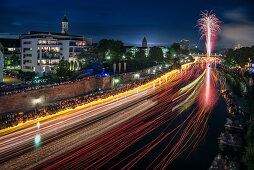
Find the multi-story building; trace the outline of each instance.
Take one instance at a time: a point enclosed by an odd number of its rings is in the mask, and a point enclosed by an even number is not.
[[[11,66],[9,65],[16,66],[20,65],[19,63],[16,65],[14,65],[14,60],[18,59],[20,62],[21,58],[21,54],[20,39],[14,39],[4,38],[0,38],[0,48],[2,48],[2,52],[4,56],[4,67]]]
[[[190,40],[181,40],[180,43],[180,48],[183,50],[190,51]]]
[[[135,57],[137,52],[141,50],[143,50],[146,56],[147,57],[148,57],[150,49],[151,48],[139,47],[133,46],[129,46],[127,47],[126,48],[126,52],[128,52],[132,53],[132,56]]]
[[[54,72],[57,67],[60,60],[63,59],[73,63],[75,61],[77,61],[77,56],[88,46],[92,45],[92,39],[83,37],[84,36],[71,35],[67,34],[68,32],[68,21],[65,16],[62,22],[62,33],[42,32],[35,31],[31,31],[26,34],[21,35],[20,40],[21,38],[21,56],[22,54],[21,61],[22,71],[26,72],[30,71],[35,72],[40,76],[47,73]]]
[[[132,54],[134,58],[136,54],[139,50],[143,50],[146,56],[147,57],[148,57],[150,50],[150,49],[148,46],[147,48],[143,47],[129,46],[126,47],[126,52],[128,52],[132,53]],[[166,58],[167,56],[168,51],[169,53],[169,49],[165,47],[161,47],[163,46],[159,47],[160,48],[161,48],[163,53],[163,57]]]

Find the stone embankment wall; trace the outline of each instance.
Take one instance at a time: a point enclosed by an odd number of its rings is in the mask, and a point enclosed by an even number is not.
[[[62,99],[81,95],[88,92],[96,89],[97,85],[97,79],[94,77],[90,77],[90,78],[83,80],[67,84],[57,86],[49,88],[45,88],[36,90],[29,91],[15,94],[12,95],[0,96],[0,113],[3,113],[17,111],[25,111],[30,110],[36,107],[35,100],[36,99],[40,99],[40,103],[37,105],[45,105]]]
[[[75,82],[54,87],[35,90],[14,94],[12,95],[0,96],[0,113],[5,113],[17,111],[26,111],[34,109],[39,106],[48,104],[67,98],[78,96],[99,88],[104,89],[110,89],[113,77],[94,77],[92,76],[85,79]],[[122,83],[130,82],[130,81],[134,80],[134,75],[138,73],[142,76],[150,73],[155,67],[147,69],[141,70],[137,72],[126,73],[117,75],[122,77]],[[40,103],[35,105],[35,99],[40,99]],[[160,69],[157,66],[156,69]]]

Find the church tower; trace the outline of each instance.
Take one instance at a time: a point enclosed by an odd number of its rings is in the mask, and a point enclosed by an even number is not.
[[[142,47],[148,48],[147,47],[147,41],[145,37],[144,38],[142,42]]]
[[[64,17],[62,21],[62,32],[60,33],[64,34],[68,34],[68,21],[66,17],[66,15],[64,15]]]

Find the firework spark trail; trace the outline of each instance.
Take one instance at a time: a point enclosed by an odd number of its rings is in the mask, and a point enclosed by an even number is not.
[[[207,12],[209,11],[202,12],[201,10],[201,17],[198,21],[198,24],[201,35],[201,39],[206,38],[206,47],[207,57],[210,57],[211,55],[212,50],[214,45],[213,43],[217,36],[217,32],[220,31],[220,27],[221,21],[219,21],[219,20],[213,12],[214,11]]]

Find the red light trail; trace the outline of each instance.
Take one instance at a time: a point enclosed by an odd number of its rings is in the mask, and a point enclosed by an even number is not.
[[[104,169],[108,163],[113,164],[110,169],[118,168],[127,169],[134,168],[136,164],[145,159],[155,148],[160,147],[163,142],[168,141],[158,156],[157,154],[146,168],[164,169],[181,154],[189,150],[189,155],[200,143],[204,142],[208,127],[207,124],[212,109],[215,105],[218,99],[218,94],[216,94],[216,85],[217,81],[214,77],[206,74],[215,74],[212,69],[208,71],[200,68],[196,68],[189,71],[183,72],[180,77],[172,77],[172,83],[168,84],[166,89],[152,100],[157,101],[158,104],[132,119],[127,121],[90,141],[58,157],[36,167],[41,168],[46,167],[50,169],[60,168],[80,168],[85,167],[88,169]],[[146,143],[141,147],[117,162],[114,161],[115,157],[124,152],[150,134],[163,127],[159,134]],[[185,116],[183,115],[186,108],[191,100],[186,101],[190,95],[196,102],[196,106]],[[196,83],[192,86],[188,87],[190,80]],[[176,87],[181,87],[181,90],[177,90]],[[176,124],[175,127],[171,125]]]

